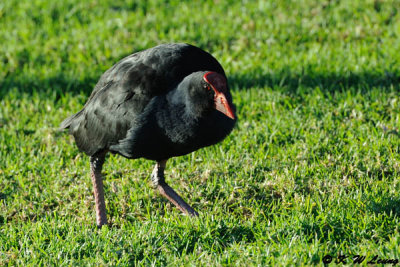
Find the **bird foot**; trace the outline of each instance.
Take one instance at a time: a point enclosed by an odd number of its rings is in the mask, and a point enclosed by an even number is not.
[[[199,215],[195,210],[180,197],[168,184],[164,183],[163,185],[158,185],[158,189],[160,193],[176,206],[178,209],[187,214],[191,216],[196,217]]]
[[[162,160],[164,161],[157,162],[153,170],[151,178],[154,186],[158,189],[160,193],[176,206],[178,209],[187,214],[194,217],[199,215],[196,211],[179,196],[165,181],[164,174],[164,172],[166,164],[166,160]]]
[[[107,223],[107,219],[105,203],[104,194],[103,183],[103,179],[101,173],[102,168],[105,158],[105,153],[98,153],[90,158],[91,176],[92,181],[93,185],[93,192],[95,199],[96,218],[97,226],[100,228]]]

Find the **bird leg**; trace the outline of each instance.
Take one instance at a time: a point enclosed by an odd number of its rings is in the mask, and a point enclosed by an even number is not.
[[[103,185],[103,181],[101,173],[102,168],[105,158],[106,152],[100,152],[90,157],[90,161],[91,177],[93,185],[93,191],[95,199],[96,218],[97,226],[100,227],[107,224],[107,220],[105,203]]]
[[[165,181],[164,172],[167,160],[163,160],[157,162],[153,170],[151,177],[154,186],[159,190],[161,194],[174,204],[179,210],[192,216],[198,216],[198,213],[179,196]]]

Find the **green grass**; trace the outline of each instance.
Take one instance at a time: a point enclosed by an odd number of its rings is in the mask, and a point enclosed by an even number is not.
[[[369,261],[376,254],[382,259],[400,259],[400,179],[400,132],[400,53],[400,3],[396,1],[238,1],[138,1],[104,0],[26,1],[9,0],[0,2],[0,188],[0,265],[40,266],[155,265],[241,266],[246,265],[297,265],[320,264],[325,255],[365,255]],[[98,230],[96,226],[88,157],[78,151],[71,136],[56,131],[61,121],[81,108],[101,74],[124,56],[164,42],[188,42],[211,52],[222,64],[227,72],[240,119],[233,133],[223,143],[168,161],[166,179],[201,215],[195,219],[184,216],[153,190],[149,177],[154,163],[146,160],[128,160],[118,156],[109,156],[104,169],[107,211],[112,226]]]

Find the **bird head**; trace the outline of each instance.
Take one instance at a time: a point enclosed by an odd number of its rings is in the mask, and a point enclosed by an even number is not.
[[[178,91],[182,91],[183,95],[186,95],[186,107],[189,112],[196,117],[200,117],[204,116],[213,110],[220,112],[230,119],[236,120],[235,110],[230,93],[227,86],[226,78],[222,75],[218,73],[209,71],[199,71],[191,74],[186,77],[185,78],[178,87]]]
[[[203,79],[205,83],[202,87],[206,90],[213,93],[213,98],[214,108],[233,120],[235,119],[235,115],[230,103],[227,99],[226,95],[225,95],[228,91],[226,79],[223,75],[215,72],[207,72],[203,75]]]

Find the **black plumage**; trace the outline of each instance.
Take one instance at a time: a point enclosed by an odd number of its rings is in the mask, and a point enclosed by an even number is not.
[[[163,169],[168,158],[186,154],[206,146],[212,145],[224,139],[232,130],[236,121],[235,110],[226,80],[225,72],[216,59],[208,53],[194,46],[186,44],[164,44],[125,57],[102,75],[82,110],[62,122],[61,128],[67,128],[74,137],[78,148],[91,157],[91,162],[98,162],[91,165],[93,182],[96,190],[96,183],[102,182],[99,176],[105,153],[109,151],[130,158],[147,158],[158,162],[152,177],[156,185],[164,184]],[[166,192],[168,198],[180,209],[191,214],[197,213],[189,207],[181,207],[170,199],[172,192]],[[98,225],[106,223],[104,210],[104,219],[99,218],[98,210]]]

